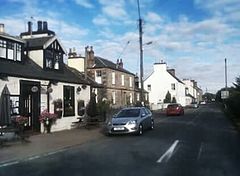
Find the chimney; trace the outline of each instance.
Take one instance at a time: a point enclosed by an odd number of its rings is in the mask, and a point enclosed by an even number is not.
[[[123,64],[122,59],[120,59],[119,66],[121,68],[123,68]]]
[[[171,75],[175,76],[175,69],[168,69],[168,71]]]
[[[4,29],[4,24],[0,23],[0,33],[4,33],[5,32]]]
[[[30,34],[31,36],[32,34],[32,22],[30,20],[28,23],[28,31]]]
[[[38,22],[38,31],[42,31],[43,29],[43,25],[42,21],[38,21],[37,24]]]
[[[43,30],[46,31],[48,30],[48,24],[45,20],[43,23]]]

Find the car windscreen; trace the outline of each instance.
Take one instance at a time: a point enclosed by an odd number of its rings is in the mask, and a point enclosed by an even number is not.
[[[121,110],[117,115],[116,118],[123,118],[134,117],[138,117],[140,114],[140,109],[123,109],[125,110]]]

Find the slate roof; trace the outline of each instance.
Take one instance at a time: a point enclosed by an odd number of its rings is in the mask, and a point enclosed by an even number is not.
[[[49,40],[53,38],[53,36],[48,36],[44,37],[33,38],[23,39],[28,42],[28,46],[30,49],[35,48],[37,48],[42,49],[45,43]]]
[[[103,58],[96,56],[93,58],[95,59],[95,63],[94,66],[89,69],[94,68],[108,68],[122,72],[133,75],[136,75],[132,73],[125,69],[118,66],[116,65],[118,64],[113,63],[113,62]]]
[[[61,71],[50,71],[42,69],[42,68],[29,58],[27,57],[25,58],[24,59],[24,63],[21,63],[8,60],[0,59],[0,75],[18,77],[22,78],[26,78],[42,80],[53,80],[61,82],[71,83],[82,84],[90,85],[91,83],[92,82],[88,81],[85,80],[81,77],[72,72],[67,65],[63,64],[63,70]]]
[[[25,41],[18,37],[12,36],[6,33],[2,33],[1,31],[0,36],[1,37],[6,38],[12,40],[22,43],[25,43]]]
[[[179,82],[183,84],[186,84],[184,83],[178,78],[169,71],[167,69],[167,72]]]

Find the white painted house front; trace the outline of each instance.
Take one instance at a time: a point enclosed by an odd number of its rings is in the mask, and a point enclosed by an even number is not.
[[[154,69],[151,75],[144,80],[144,89],[148,91],[149,95],[149,102],[150,106],[153,110],[156,109],[160,109],[164,108],[164,104],[163,103],[168,90],[171,95],[172,98],[175,97],[176,101],[182,105],[183,106],[185,106],[185,84],[175,76],[175,70],[172,69],[170,70],[167,69],[167,64],[162,62],[163,63],[155,63],[154,65]]]
[[[10,106],[10,119],[20,115],[28,117],[28,124],[25,129],[37,132],[44,132],[44,127],[39,120],[39,116],[42,111],[46,110],[52,113],[58,113],[58,118],[56,123],[52,125],[51,131],[58,131],[66,129],[71,129],[74,122],[78,121],[78,117],[83,115],[80,109],[88,103],[90,99],[91,87],[91,81],[84,79],[84,76],[80,73],[64,64],[63,57],[65,50],[53,31],[48,30],[46,22],[38,21],[38,31],[32,31],[31,24],[29,21],[29,27],[27,32],[21,33],[21,38],[11,36],[2,30],[0,32],[0,94],[4,89],[8,90],[10,98],[9,102]],[[60,105],[55,103],[60,100],[61,101]],[[1,109],[1,112],[8,110],[6,109]]]

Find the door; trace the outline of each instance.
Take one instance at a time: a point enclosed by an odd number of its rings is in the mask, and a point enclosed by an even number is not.
[[[40,108],[40,82],[26,81],[21,80],[20,83],[20,114],[29,118],[29,122],[25,129],[37,132],[40,132],[40,124],[39,120]]]

